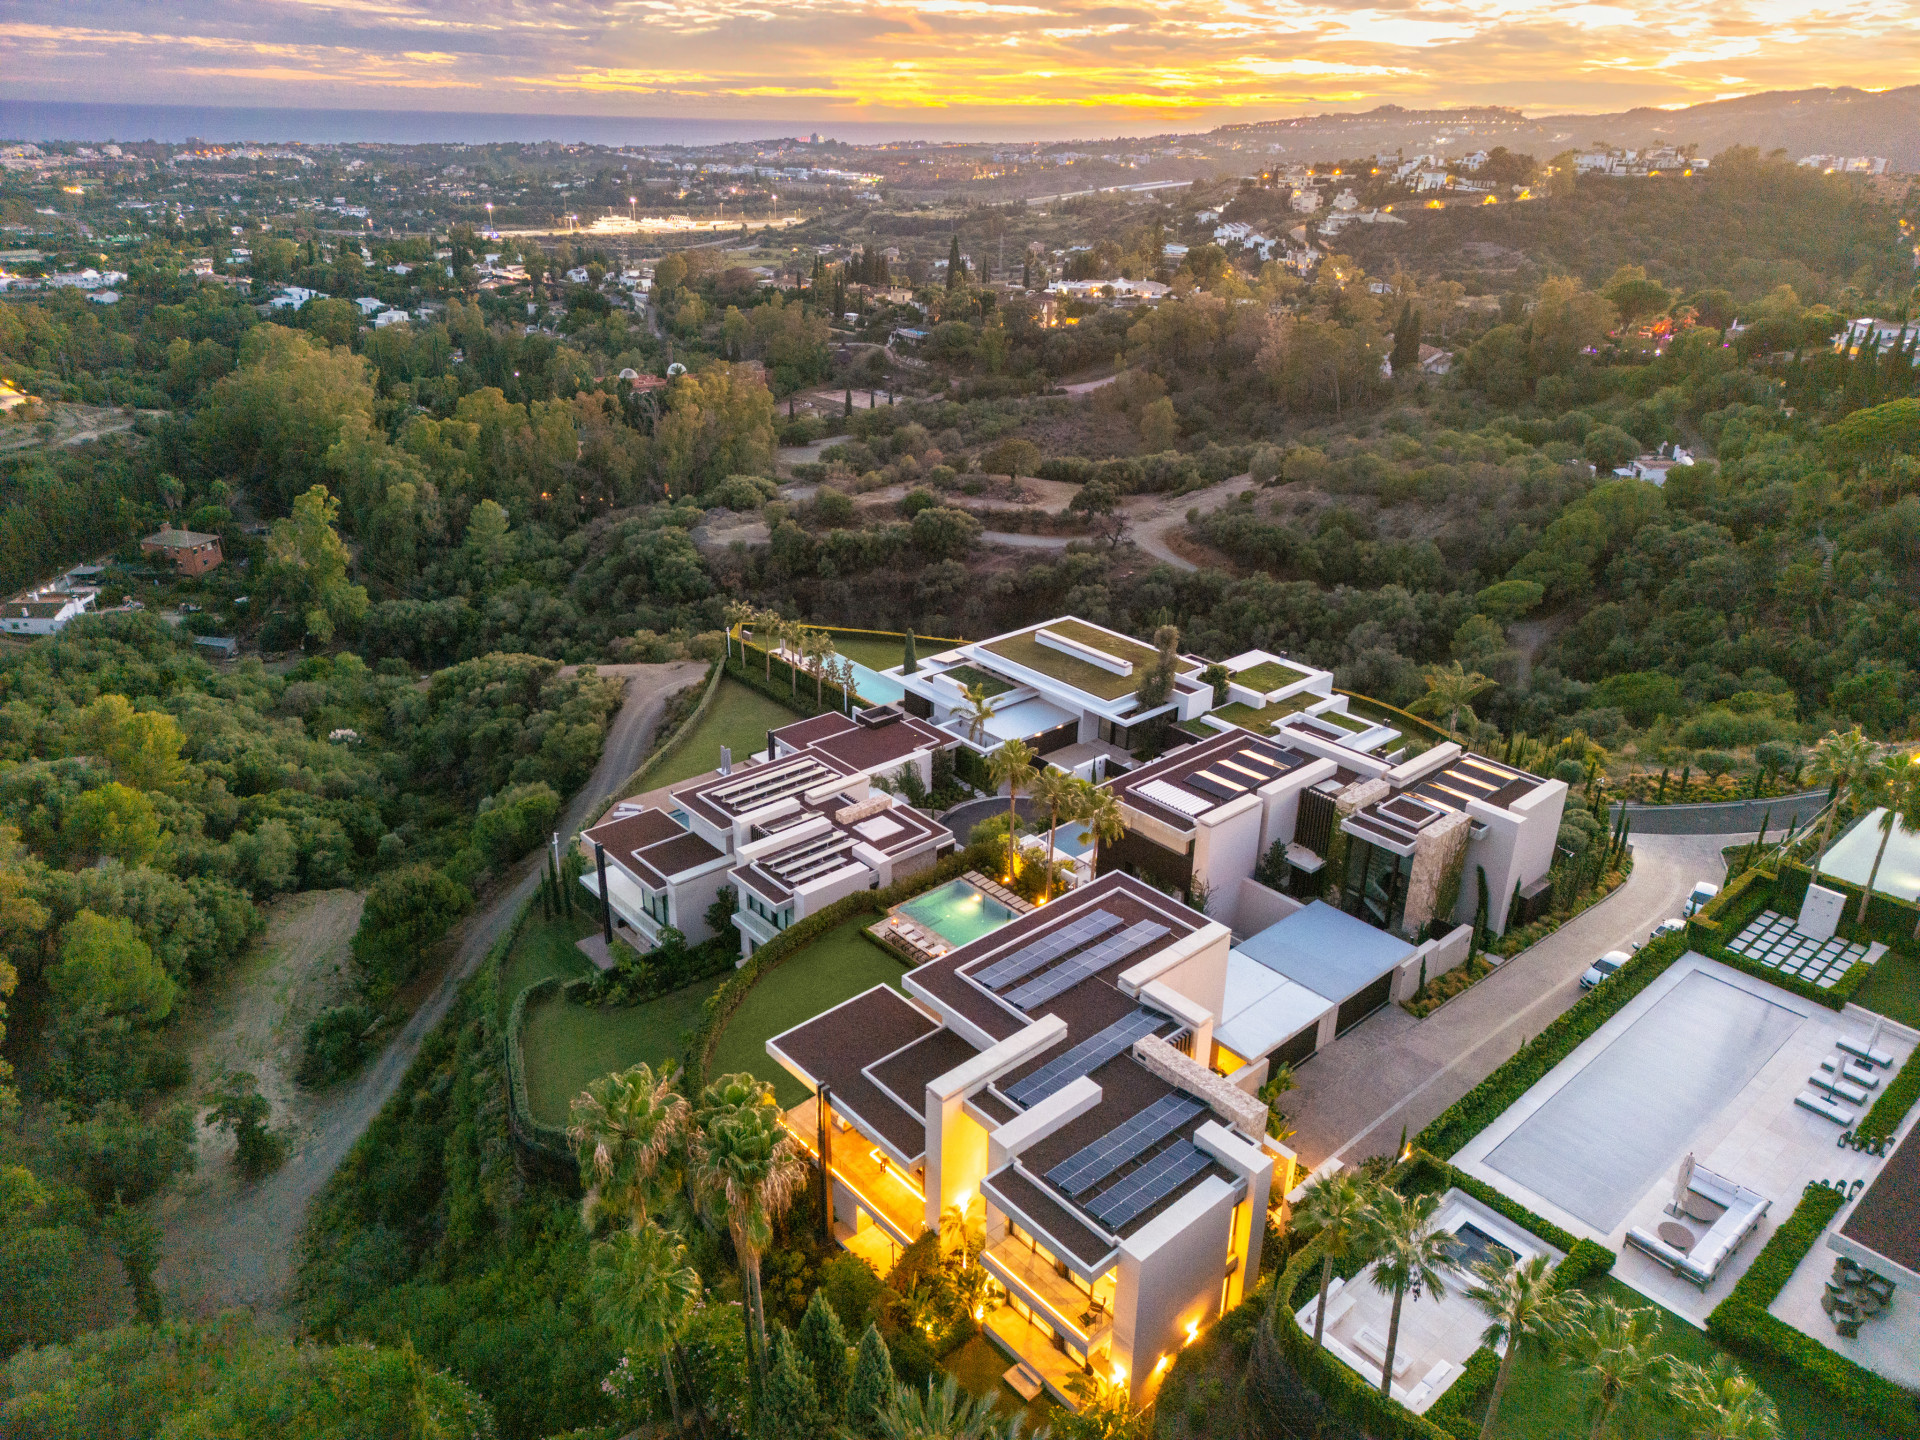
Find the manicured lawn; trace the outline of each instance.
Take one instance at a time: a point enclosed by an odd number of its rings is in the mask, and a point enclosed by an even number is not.
[[[593,973],[591,964],[574,942],[594,932],[598,924],[593,907],[593,898],[582,890],[576,901],[573,919],[542,920],[537,903],[501,969],[497,997],[498,1017],[504,1021],[515,998],[528,987],[550,976],[577,977]]]
[[[1267,661],[1234,674],[1233,680],[1263,694],[1305,678],[1308,672],[1277,662]]]
[[[1497,1440],[1558,1440],[1567,1435],[1586,1435],[1591,1383],[1572,1369],[1557,1368],[1530,1355],[1521,1356],[1505,1395],[1494,1433]],[[1779,1409],[1784,1440],[1830,1440],[1834,1437],[1877,1438],[1877,1432],[1844,1415],[1785,1374],[1736,1356],[1743,1369],[1766,1389]],[[1720,1350],[1704,1333],[1662,1309],[1661,1349],[1678,1358],[1700,1364],[1709,1363]],[[1645,1402],[1639,1407],[1636,1440],[1686,1440],[1688,1431],[1676,1414]],[[1621,1303],[1644,1307],[1653,1304],[1610,1276],[1589,1292],[1610,1295]],[[1616,1422],[1614,1433],[1629,1433]]]
[[[898,987],[905,966],[860,932],[877,918],[869,915],[837,927],[760,980],[728,1022],[713,1055],[710,1072],[715,1075],[745,1071],[772,1082],[780,1105],[788,1108],[807,1099],[807,1091],[765,1052],[766,1040],[859,993],[883,983]]]
[[[702,1002],[721,982],[721,978],[703,980],[646,1004],[632,1007],[593,1007],[573,1004],[555,996],[529,1008],[523,1042],[529,1108],[537,1122],[557,1126],[566,1124],[569,1102],[589,1081],[643,1061],[654,1065],[680,1055],[682,1036],[698,1024]]]
[[[795,722],[801,716],[745,685],[727,677],[708,712],[673,755],[646,778],[649,790],[692,778],[718,767],[721,746],[729,746],[736,762],[765,748],[767,731]]]
[[[841,632],[833,635],[835,649],[841,655],[877,671],[884,671],[904,662],[904,639],[877,635],[858,635]],[[940,642],[916,638],[916,652],[921,659],[948,648]]]
[[[1882,956],[1853,998],[1856,1003],[1908,1026],[1920,1027],[1920,960],[1890,952]]]
[[[1023,1434],[1033,1435],[1059,1418],[1059,1407],[1043,1392],[1032,1402],[1025,1402],[1001,1378],[1014,1363],[984,1335],[976,1335],[940,1360],[940,1369],[958,1379],[961,1389],[974,1395],[992,1397],[1001,1416],[1024,1415],[1026,1422]]]

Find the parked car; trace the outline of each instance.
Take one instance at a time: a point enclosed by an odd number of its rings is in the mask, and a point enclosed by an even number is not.
[[[1616,950],[1605,953],[1594,962],[1582,976],[1579,983],[1582,990],[1591,990],[1613,974],[1631,958],[1627,952]]]
[[[1702,881],[1697,883],[1690,895],[1683,912],[1684,917],[1690,917],[1704,908],[1719,892],[1719,886],[1711,883]]]
[[[1678,918],[1669,918],[1660,922],[1650,934],[1649,939],[1656,940],[1675,933],[1683,931],[1686,927],[1685,920]]]

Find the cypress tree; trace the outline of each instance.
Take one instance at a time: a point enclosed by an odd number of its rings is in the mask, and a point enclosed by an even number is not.
[[[905,634],[904,646],[903,673],[910,674],[918,672],[914,633],[910,628]]]
[[[946,280],[946,288],[951,291],[959,287],[962,270],[962,265],[956,232],[950,237],[950,247]]]
[[[768,1440],[815,1440],[830,1429],[821,1412],[817,1391],[791,1336],[784,1326],[776,1325],[771,1345],[767,1377],[760,1408],[760,1433]]]
[[[795,1337],[796,1347],[810,1372],[817,1400],[826,1419],[837,1422],[845,1405],[853,1368],[850,1343],[836,1311],[821,1290],[816,1290],[810,1300]]]
[[[861,1435],[874,1433],[877,1413],[892,1399],[897,1386],[887,1346],[876,1327],[870,1323],[860,1341],[846,1400],[846,1421],[851,1432]]]

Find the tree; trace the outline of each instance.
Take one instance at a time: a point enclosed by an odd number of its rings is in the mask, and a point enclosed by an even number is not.
[[[1866,778],[1874,759],[1875,748],[1857,725],[1844,734],[1829,731],[1816,745],[1808,774],[1816,785],[1825,784],[1829,789],[1830,797],[1819,843],[1811,869],[1811,882],[1816,884],[1839,807]]]
[[[202,1123],[231,1131],[236,1143],[236,1165],[243,1177],[253,1181],[278,1168],[285,1158],[286,1146],[285,1138],[269,1130],[271,1105],[259,1092],[257,1078],[247,1071],[227,1071],[217,1077],[207,1095],[209,1106]]]
[[[1046,866],[1045,895],[1050,900],[1054,863],[1054,845],[1059,823],[1063,817],[1071,819],[1080,795],[1077,776],[1044,763],[1032,784],[1032,795],[1038,806],[1047,812],[1049,823],[1045,862]]]
[[[856,1435],[869,1435],[876,1429],[879,1414],[891,1401],[897,1387],[889,1351],[876,1326],[870,1322],[862,1335],[846,1395],[845,1419],[850,1432]]]
[[[1421,344],[1421,315],[1409,302],[1403,302],[1403,308],[1395,329],[1390,361],[1394,376],[1401,377],[1416,372],[1419,367],[1419,355]]]
[[[340,507],[324,485],[316,484],[294,499],[290,517],[273,525],[268,542],[268,580],[275,593],[303,614],[306,634],[322,645],[329,643],[339,627],[357,624],[365,616],[369,603],[365,589],[348,581],[349,552],[335,529]]]
[[[1668,1395],[1688,1421],[1690,1440],[1778,1440],[1782,1433],[1777,1407],[1765,1391],[1724,1354],[1705,1366],[1673,1358],[1668,1361]]]
[[[654,427],[653,464],[658,479],[668,496],[696,493],[732,474],[770,473],[776,438],[774,398],[755,370],[721,363],[698,374],[687,373],[675,377],[666,395],[667,408]]]
[[[1417,1299],[1427,1290],[1437,1298],[1444,1295],[1445,1268],[1452,1262],[1453,1236],[1436,1225],[1440,1196],[1424,1195],[1406,1199],[1390,1189],[1379,1189],[1372,1198],[1364,1223],[1365,1242],[1375,1255],[1371,1281],[1376,1288],[1393,1296],[1380,1383],[1380,1394],[1390,1397],[1390,1386],[1404,1299],[1410,1289]]]
[[[106,855],[132,868],[147,864],[160,848],[162,837],[158,812],[144,793],[115,781],[81,793],[68,807],[61,825],[61,846],[71,858],[84,860]]]
[[[1565,1319],[1565,1305],[1555,1290],[1549,1257],[1537,1254],[1522,1264],[1484,1262],[1473,1269],[1477,1281],[1464,1293],[1490,1317],[1481,1338],[1484,1345],[1504,1348],[1481,1429],[1481,1440],[1492,1440],[1501,1400],[1511,1376],[1514,1362],[1524,1347],[1542,1348],[1557,1334]]]
[[[908,674],[917,673],[918,665],[915,649],[915,638],[913,630],[909,629],[905,632],[904,641],[904,651],[902,667],[902,674]]]
[[[936,560],[960,559],[972,549],[982,530],[981,522],[967,511],[949,506],[937,506],[919,511],[912,519],[910,532],[914,550],[925,559]]]
[[[1557,1363],[1579,1370],[1592,1384],[1590,1440],[1602,1440],[1614,1415],[1662,1377],[1668,1362],[1656,1349],[1658,1326],[1656,1312],[1650,1307],[1636,1308],[1625,1306],[1609,1296],[1595,1301],[1578,1295],[1569,1298],[1569,1311]]]
[[[160,1257],[161,1233],[158,1221],[146,1211],[118,1204],[107,1216],[107,1233],[122,1266],[139,1318],[151,1324],[158,1324],[163,1317],[162,1298],[152,1278]]]
[[[687,1262],[684,1245],[659,1226],[647,1220],[591,1247],[589,1285],[596,1320],[613,1335],[627,1354],[657,1360],[677,1430],[685,1428],[673,1363],[685,1317],[702,1295],[700,1276]],[[683,1375],[688,1373],[682,1352],[681,1367]]]
[[[1090,839],[1098,846],[1116,844],[1126,833],[1124,814],[1117,798],[1111,789],[1083,780],[1079,782],[1080,798],[1073,817],[1083,827],[1082,836]]]
[[[575,1149],[583,1189],[582,1218],[590,1234],[603,1219],[640,1225],[646,1222],[668,1167],[686,1141],[691,1111],[687,1100],[672,1089],[671,1080],[643,1063],[593,1081],[570,1102],[567,1135]]]
[[[970,708],[968,719],[968,736],[973,743],[979,744],[986,733],[987,722],[992,719],[996,711],[994,700],[987,694],[984,681],[962,688],[962,696]]]
[[[805,1182],[805,1168],[792,1138],[780,1123],[780,1110],[770,1086],[743,1072],[719,1077],[704,1089],[697,1105],[689,1159],[694,1189],[711,1212],[723,1217],[730,1230],[739,1266],[757,1366],[764,1381],[767,1364],[766,1324],[760,1286],[760,1258],[772,1240],[774,1220],[789,1207]]]
[[[1007,842],[1007,878],[1012,879],[1017,863],[1014,837],[1017,826],[1017,798],[1021,791],[1029,787],[1036,776],[1035,753],[1023,740],[1011,739],[1004,742],[988,759],[988,772],[991,783],[997,788],[1002,785],[1007,786],[1009,802]]]
[[[813,1440],[830,1432],[815,1383],[794,1341],[784,1326],[776,1326],[767,1367],[767,1375],[760,1407],[760,1433],[767,1440]]]
[[[1459,719],[1463,713],[1471,722],[1477,720],[1470,703],[1473,699],[1497,683],[1485,675],[1465,670],[1457,659],[1448,666],[1429,666],[1422,672],[1428,691],[1409,708],[1415,713],[1446,717],[1446,728],[1451,732],[1458,732]]]
[[[137,791],[167,791],[179,782],[184,772],[184,737],[174,716],[161,711],[134,711],[125,696],[109,693],[92,702],[80,715],[73,736],[83,748],[104,758],[113,771],[116,780]]]
[[[1017,437],[1012,437],[993,444],[980,454],[978,462],[980,470],[987,474],[1002,474],[1013,480],[1024,474],[1031,475],[1037,470],[1042,455],[1038,447],[1030,441]]]
[[[844,1413],[854,1369],[853,1353],[839,1316],[823,1291],[816,1289],[809,1301],[795,1336],[795,1343],[813,1381],[822,1413],[831,1421],[838,1421]]]
[[[156,1025],[170,1014],[180,992],[130,920],[116,916],[110,918],[82,908],[63,929],[58,960],[46,970],[45,981],[52,996],[68,1013],[91,1012],[132,1024]]]
[[[472,903],[470,893],[440,871],[424,863],[387,872],[376,881],[370,891],[351,947],[361,986],[374,1000],[382,1000],[415,976],[432,948]]]
[[[1150,403],[1142,410],[1139,421],[1139,431],[1143,448],[1150,453],[1166,451],[1174,447],[1179,437],[1178,421],[1172,400],[1164,395]]]
[[[1862,785],[1867,800],[1884,808],[1877,825],[1880,837],[1868,879],[1861,893],[1856,919],[1861,926],[1866,923],[1869,902],[1888,843],[1896,825],[1908,832],[1920,831],[1920,765],[1910,753],[1901,752],[1882,756],[1863,778]]]
[[[1320,1237],[1322,1246],[1322,1269],[1313,1335],[1315,1345],[1322,1344],[1327,1296],[1335,1263],[1345,1259],[1363,1239],[1370,1202],[1370,1188],[1350,1173],[1339,1173],[1321,1178],[1307,1192],[1294,1214],[1294,1222],[1303,1232]]]
[[[951,292],[960,287],[965,278],[965,265],[960,253],[957,232],[951,235],[947,270],[945,284],[947,290]]]
[[[1180,633],[1176,626],[1164,625],[1155,630],[1154,641],[1157,653],[1155,661],[1142,673],[1136,692],[1140,710],[1144,712],[1164,704],[1171,695],[1176,674]]]
[[[906,1385],[897,1386],[887,1405],[877,1414],[877,1431],[884,1440],[1017,1440],[1024,1427],[1024,1416],[1018,1415],[1005,1419],[999,1417],[992,1397],[979,1397],[961,1392],[956,1377],[949,1375],[937,1391],[929,1378],[924,1393]]]

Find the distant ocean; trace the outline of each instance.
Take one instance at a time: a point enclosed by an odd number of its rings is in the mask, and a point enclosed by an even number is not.
[[[607,145],[693,145],[808,136],[862,143],[902,140],[1005,139],[1032,132],[990,127],[728,119],[497,114],[428,111],[266,108],[43,102],[0,98],[0,137],[11,141],[238,142],[510,143],[547,141]]]

